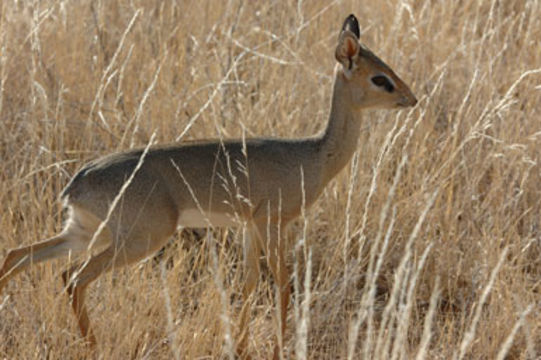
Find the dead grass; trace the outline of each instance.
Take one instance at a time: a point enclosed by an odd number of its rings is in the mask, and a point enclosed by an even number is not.
[[[294,2],[200,1],[177,3],[155,1],[8,1],[0,4],[0,248],[7,249],[48,237],[60,228],[62,219],[58,193],[84,161],[116,150],[145,145],[155,132],[159,142],[208,137],[273,136],[304,136],[321,130],[327,118],[335,41],[342,19],[352,11],[360,18],[363,41],[390,64],[412,88],[421,102],[413,111],[370,113],[365,117],[358,158],[328,186],[320,200],[290,230],[296,249],[290,256],[298,271],[285,348],[286,357],[321,359],[535,359],[541,356],[541,129],[539,122],[541,111],[541,2],[534,0],[488,1],[326,1]],[[227,358],[226,325],[238,310],[241,285],[239,233],[201,231],[197,234],[181,233],[159,258],[103,276],[90,287],[89,303],[99,345],[93,354],[82,344],[59,277],[67,259],[35,267],[13,280],[0,298],[0,358],[59,358]],[[269,357],[274,332],[272,282],[263,280],[257,289],[257,304],[252,316],[250,347],[255,359]],[[217,240],[215,264],[209,254],[208,235]]]

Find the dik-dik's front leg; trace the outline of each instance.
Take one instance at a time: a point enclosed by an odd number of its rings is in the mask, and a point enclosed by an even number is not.
[[[287,248],[283,230],[285,225],[280,225],[280,222],[265,220],[250,224],[244,238],[244,282],[243,293],[244,303],[239,318],[239,335],[237,346],[237,354],[244,359],[249,359],[250,357],[247,351],[247,344],[249,336],[249,328],[248,324],[251,309],[252,295],[256,287],[260,272],[259,264],[262,248],[264,251],[266,260],[276,283],[276,294],[278,299],[277,308],[277,337],[274,350],[274,359],[279,359],[283,346],[283,342],[287,321],[287,310],[290,295],[289,272],[286,263]]]
[[[276,297],[278,301],[276,305],[277,309],[277,336],[273,358],[278,359],[282,357],[283,343],[287,325],[287,313],[290,297],[290,272],[286,261],[288,248],[284,230],[287,223],[284,219],[277,220],[275,219],[271,219],[256,224],[267,263],[273,275],[276,286]]]
[[[243,265],[244,269],[243,300],[242,308],[239,316],[238,327],[239,332],[236,352],[241,358],[248,359],[247,346],[249,335],[249,328],[248,324],[252,307],[252,303],[253,293],[256,288],[260,273],[261,240],[256,227],[250,223],[247,227],[243,237]]]

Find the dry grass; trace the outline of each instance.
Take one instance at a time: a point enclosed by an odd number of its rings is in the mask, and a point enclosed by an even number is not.
[[[292,226],[291,236],[298,250],[290,254],[297,273],[285,349],[286,357],[321,359],[535,359],[541,356],[541,41],[541,4],[538,0],[394,1],[319,1],[301,2],[196,1],[179,4],[157,1],[3,1],[0,5],[0,249],[7,249],[48,237],[61,227],[61,207],[56,196],[84,161],[116,150],[145,145],[154,133],[160,143],[190,138],[270,135],[291,137],[312,134],[323,128],[328,110],[336,38],[343,18],[352,11],[360,18],[364,42],[389,63],[412,88],[421,101],[413,111],[368,113],[358,153],[351,166],[331,183],[315,206]],[[239,233],[198,231],[180,233],[159,258],[103,276],[90,287],[89,303],[99,344],[93,356],[97,358],[227,358],[227,329],[238,310],[241,285]],[[0,298],[0,358],[86,358],[92,355],[82,343],[59,278],[67,259],[33,267],[10,283]],[[263,280],[258,288],[256,308],[252,315],[250,348],[256,359],[270,356],[274,331],[272,282]],[[208,246],[210,237],[217,240],[216,253]]]

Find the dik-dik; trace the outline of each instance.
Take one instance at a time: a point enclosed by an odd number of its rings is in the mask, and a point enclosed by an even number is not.
[[[76,174],[61,194],[69,215],[62,231],[49,239],[9,251],[0,271],[0,291],[12,277],[32,264],[77,252],[94,255],[67,270],[63,275],[82,335],[92,344],[96,343],[85,305],[85,288],[105,271],[141,260],[162,247],[179,227],[244,227],[248,230],[244,242],[244,271],[243,296],[246,301],[255,288],[259,275],[259,263],[262,252],[274,278],[279,301],[279,330],[283,336],[286,330],[287,311],[290,294],[290,275],[286,261],[289,249],[282,236],[285,227],[300,214],[303,204],[307,207],[313,204],[329,181],[348,163],[356,148],[362,122],[362,109],[401,109],[413,106],[418,102],[410,89],[385,63],[359,42],[360,33],[357,19],[351,14],[345,21],[338,38],[335,55],[337,61],[328,124],[321,134],[304,138],[288,139],[266,137],[240,140],[206,141],[181,143],[115,153],[90,162]],[[239,316],[238,354],[245,357],[245,351],[249,306],[244,306]],[[275,358],[281,350],[276,347]]]

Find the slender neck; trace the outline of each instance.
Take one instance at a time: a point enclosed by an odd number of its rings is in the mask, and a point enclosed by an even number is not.
[[[340,71],[335,71],[335,75],[330,113],[327,127],[324,132],[319,138],[323,167],[322,185],[324,186],[349,162],[357,147],[358,140],[360,133],[360,127],[361,121],[359,112],[354,110],[351,104],[350,97],[344,76]]]

